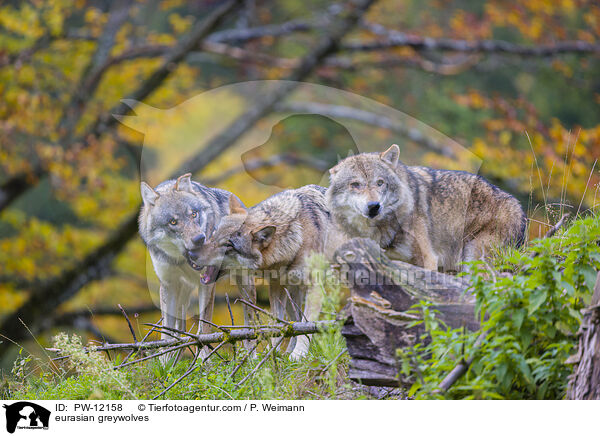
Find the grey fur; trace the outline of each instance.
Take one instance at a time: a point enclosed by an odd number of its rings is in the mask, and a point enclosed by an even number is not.
[[[201,274],[193,268],[188,254],[190,250],[197,248],[194,238],[204,234],[206,238],[210,237],[222,218],[229,213],[229,198],[232,194],[224,190],[206,187],[196,182],[191,181],[191,175],[187,174],[175,180],[168,180],[160,184],[154,190],[142,181],[141,190],[144,203],[139,216],[139,232],[150,253],[153,265],[160,282],[160,302],[164,325],[185,330],[186,316],[192,295],[199,291],[199,317],[211,321],[214,298],[214,284],[204,285],[201,281]],[[207,332],[209,328],[207,324],[201,323],[198,330]]]
[[[517,245],[523,242],[526,217],[520,204],[514,197],[491,184],[480,176],[461,171],[439,170],[425,167],[407,166],[398,160],[399,148],[395,145],[382,153],[366,153],[346,158],[330,170],[330,186],[327,193],[328,204],[337,228],[351,237],[365,237],[375,240],[391,257],[431,269],[442,267],[447,270],[460,270],[459,262],[484,258],[492,247],[507,244]],[[378,212],[370,217],[369,204],[379,204]]]

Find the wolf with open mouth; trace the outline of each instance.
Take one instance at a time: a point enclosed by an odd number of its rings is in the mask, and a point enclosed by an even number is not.
[[[269,286],[269,297],[271,310],[280,320],[288,316],[291,321],[317,320],[321,307],[322,297],[319,286],[310,286],[307,258],[313,253],[324,253],[325,244],[331,224],[330,214],[326,206],[325,188],[315,185],[308,185],[295,189],[282,191],[248,209],[233,195],[229,200],[230,215],[222,218],[217,228],[201,247],[193,250],[192,260],[201,264],[210,264],[235,276],[239,287],[253,271],[263,275]],[[305,335],[289,341],[288,348],[291,358],[298,359],[308,352],[309,340]]]
[[[144,182],[140,183],[143,204],[139,217],[139,232],[149,251],[155,271],[160,281],[160,303],[164,326],[186,330],[186,316],[193,294],[199,290],[199,319],[211,321],[214,301],[215,281],[220,277],[220,269],[212,263],[200,264],[189,255],[202,246],[211,235],[223,217],[229,215],[229,198],[234,195],[227,191],[215,188],[209,188],[191,180],[191,174],[184,174],[176,180],[168,180],[160,184],[154,189]],[[200,323],[198,333],[207,332],[210,327],[209,323]]]

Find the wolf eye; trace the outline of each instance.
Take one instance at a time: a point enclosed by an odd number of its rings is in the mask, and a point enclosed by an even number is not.
[[[174,218],[172,218],[169,222],[169,224],[173,225],[173,226],[177,224],[177,220]]]
[[[192,218],[197,218],[198,216],[198,211],[195,210],[191,212],[193,213],[191,214]]]
[[[356,188],[354,189],[360,188],[360,186],[361,186],[359,182],[352,182],[351,185],[352,188]]]
[[[379,186],[382,186],[384,184],[384,180],[382,179],[378,179],[376,183],[378,187]]]

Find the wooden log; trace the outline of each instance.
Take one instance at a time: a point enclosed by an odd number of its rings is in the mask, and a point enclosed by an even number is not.
[[[387,386],[401,386],[410,383],[399,376],[400,363],[396,349],[413,346],[418,340],[424,329],[422,325],[409,326],[421,316],[410,312],[410,307],[425,299],[433,304],[432,309],[439,312],[439,319],[453,328],[464,327],[470,330],[479,330],[479,324],[475,316],[475,298],[467,291],[468,282],[462,278],[424,269],[407,263],[388,259],[377,244],[367,239],[355,238],[340,247],[335,254],[335,261],[339,266],[341,277],[350,290],[349,304],[345,308],[346,320],[342,330],[351,359],[349,377],[366,385]]]
[[[574,370],[570,378],[566,395],[567,399],[580,400],[600,400],[600,271],[597,276],[596,284],[590,305],[583,312],[583,318],[579,333],[579,343],[577,353],[568,359],[567,363],[575,364]]]

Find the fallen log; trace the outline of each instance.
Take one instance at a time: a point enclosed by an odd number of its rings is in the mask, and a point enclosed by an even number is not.
[[[575,364],[573,372],[569,380],[566,399],[579,400],[600,400],[600,271],[597,276],[593,295],[590,305],[583,312],[583,319],[580,327],[578,348],[576,354],[568,359],[567,363]]]
[[[468,282],[458,277],[424,269],[407,263],[389,260],[374,241],[356,237],[340,247],[335,254],[335,261],[339,266],[341,279],[350,288],[350,298],[345,310],[346,319],[342,331],[351,359],[348,377],[363,384],[379,386],[406,386],[409,382],[399,375],[400,362],[395,350],[414,345],[424,331],[423,324],[412,326],[413,322],[420,319],[420,315],[409,309],[421,300],[431,301],[433,310],[439,312],[439,319],[452,328],[464,327],[473,331],[480,329],[475,314],[475,298],[467,292]]]
[[[105,343],[101,345],[90,347],[86,347],[86,351],[101,351],[152,350],[177,346],[190,346],[195,345],[202,346],[224,342],[229,343],[245,340],[251,340],[270,337],[280,337],[284,338],[317,333],[334,324],[336,321],[317,321],[315,322],[297,322],[289,324],[275,324],[267,326],[217,326],[221,331],[212,333],[200,334],[195,334],[174,329],[169,329],[182,336],[152,341],[135,341],[131,343]],[[60,353],[62,350],[55,348],[46,348],[47,351]],[[156,324],[157,329],[165,328]]]

